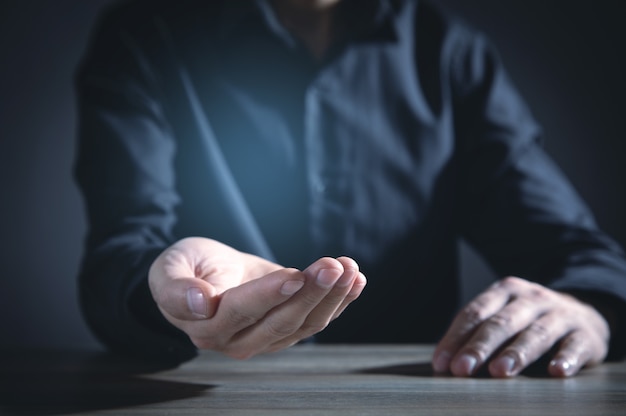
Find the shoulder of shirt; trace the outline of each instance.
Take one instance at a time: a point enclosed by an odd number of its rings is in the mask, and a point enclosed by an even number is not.
[[[457,47],[468,46],[476,42],[480,42],[486,39],[482,32],[456,13],[435,0],[378,0],[387,4],[387,9],[392,11],[395,20],[400,23],[401,30],[409,30],[428,38],[430,43],[435,38],[443,44],[453,44]]]
[[[476,28],[462,16],[457,15],[452,10],[444,8],[440,3],[434,0],[388,0],[394,9],[396,25],[403,33],[399,34],[401,39],[410,39],[410,43],[415,45],[414,49],[423,62],[438,62],[437,71],[444,71],[454,85],[464,87],[474,85],[475,81],[481,79],[489,70],[488,65],[495,64],[499,65],[499,60],[495,49],[488,38],[481,30]]]

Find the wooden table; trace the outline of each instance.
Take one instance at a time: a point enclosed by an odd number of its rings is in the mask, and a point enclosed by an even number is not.
[[[575,378],[553,379],[531,372],[512,379],[500,380],[481,376],[464,379],[433,375],[429,363],[432,346],[339,346],[299,345],[283,352],[253,358],[247,361],[235,361],[213,352],[202,353],[198,358],[175,369],[158,370],[100,353],[82,353],[28,351],[17,354],[5,352],[0,359],[2,377],[0,381],[0,414],[24,414],[55,415],[63,414],[184,415],[393,415],[397,414],[418,415],[626,415],[626,362],[612,363],[585,370]]]

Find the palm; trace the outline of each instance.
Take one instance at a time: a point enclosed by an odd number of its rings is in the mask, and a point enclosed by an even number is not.
[[[256,256],[240,252],[217,241],[201,238],[186,238],[170,246],[153,262],[149,275],[151,293],[164,317],[175,326],[185,332],[198,348],[218,350],[238,358],[246,358],[259,353],[275,351],[289,346],[321,330],[359,296],[366,282],[355,261],[347,257],[318,259],[302,271],[283,267]]]
[[[281,268],[280,266],[256,256],[244,253],[216,241],[202,238],[193,238],[182,241],[176,248],[176,254],[168,257],[168,267],[175,268],[175,275],[190,276],[201,279],[212,285],[216,291],[215,295],[220,295],[229,289],[239,286],[244,283],[261,277]]]

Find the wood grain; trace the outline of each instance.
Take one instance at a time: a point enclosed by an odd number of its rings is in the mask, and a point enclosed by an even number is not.
[[[117,414],[140,415],[395,415],[624,415],[626,411],[626,363],[613,363],[586,370],[576,377],[568,379],[550,379],[537,370],[512,379],[498,380],[483,376],[462,379],[432,374],[430,367],[431,346],[344,346],[300,345],[279,353],[256,357],[246,361],[237,361],[213,352],[204,352],[196,359],[174,369],[158,371],[102,354],[32,353],[10,360],[4,354],[0,401],[0,414]]]

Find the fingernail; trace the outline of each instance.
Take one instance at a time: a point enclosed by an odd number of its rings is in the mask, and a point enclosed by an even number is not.
[[[336,286],[344,288],[350,285],[353,281],[356,274],[355,270],[351,269],[346,269],[340,279],[337,281]]]
[[[291,280],[286,282],[282,285],[280,290],[281,294],[290,296],[294,294],[300,290],[304,285],[304,281],[298,280]]]
[[[449,368],[451,356],[447,351],[440,351],[433,359],[433,368],[435,372],[440,373],[447,372]]]
[[[333,286],[342,274],[339,270],[335,269],[323,269],[318,272],[316,279],[317,284],[321,287],[327,289]]]
[[[506,355],[495,360],[492,364],[493,369],[499,374],[504,374],[502,375],[510,376],[514,375],[514,370],[516,366],[516,360],[510,356]]]
[[[555,359],[551,361],[549,365],[552,367],[554,367],[558,368],[561,373],[566,376],[570,376],[572,375],[574,371],[574,367],[571,362],[565,359],[561,358],[557,359]]]
[[[477,359],[470,355],[462,355],[455,364],[455,369],[456,369],[455,373],[464,375],[468,375],[468,376],[473,374],[476,368],[477,364]]]
[[[188,306],[189,309],[194,316],[201,318],[208,318],[208,305],[203,292],[199,288],[192,287],[187,290],[186,295]]]

